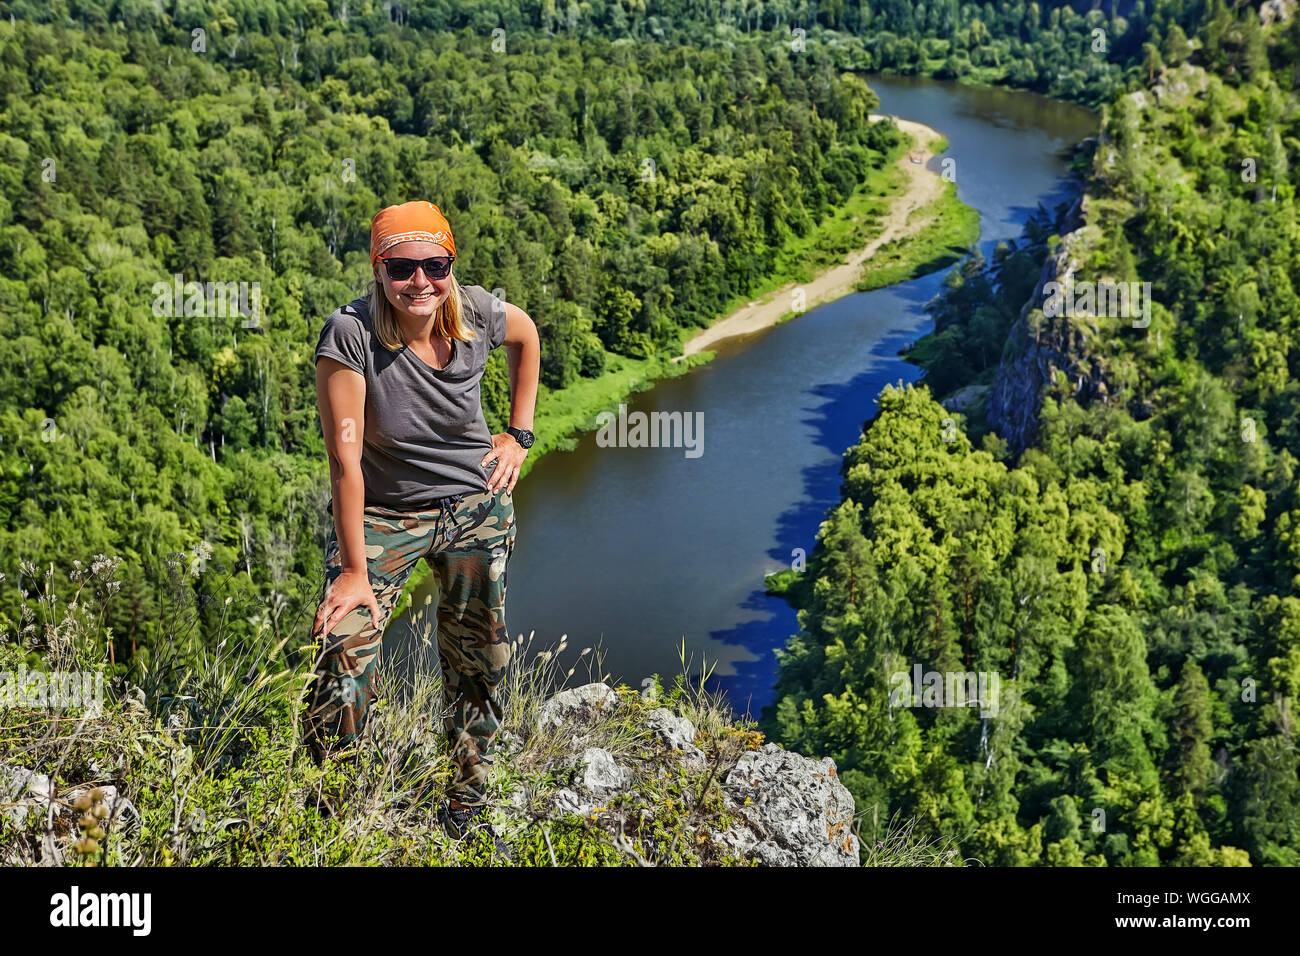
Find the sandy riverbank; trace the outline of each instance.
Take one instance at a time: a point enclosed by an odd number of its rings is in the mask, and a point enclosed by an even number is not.
[[[685,344],[682,357],[711,348],[722,340],[751,333],[775,324],[792,310],[791,293],[801,284],[805,293],[805,310],[851,293],[860,276],[862,263],[885,243],[915,234],[926,224],[920,219],[909,223],[909,218],[914,211],[939,199],[942,195],[943,183],[939,176],[921,164],[912,163],[906,152],[897,163],[910,179],[908,188],[895,199],[886,217],[884,231],[864,248],[850,255],[846,261],[825,271],[806,283],[789,283],[757,300],[749,303],[697,333]],[[895,117],[896,125],[914,138],[914,149],[920,150],[927,161],[933,154],[932,144],[941,136],[930,126]],[[882,118],[878,113],[871,116],[873,122]]]

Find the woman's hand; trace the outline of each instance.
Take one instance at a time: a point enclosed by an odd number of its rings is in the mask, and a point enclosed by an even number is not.
[[[497,464],[488,481],[487,490],[493,493],[504,487],[507,492],[512,492],[518,479],[520,470],[528,450],[522,447],[512,434],[506,432],[492,435],[493,451],[487,454],[481,463],[486,467],[493,459],[497,460]]]
[[[382,630],[379,607],[366,571],[345,571],[336,578],[326,593],[318,609],[312,631],[313,637],[320,633],[329,634],[351,611],[360,606],[365,606],[370,610],[373,624],[377,631]]]

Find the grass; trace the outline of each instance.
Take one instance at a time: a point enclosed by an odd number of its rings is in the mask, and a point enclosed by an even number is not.
[[[436,822],[436,806],[452,775],[441,724],[442,690],[430,641],[416,647],[415,678],[404,683],[393,666],[380,665],[376,680],[379,699],[353,753],[315,765],[302,746],[300,707],[310,676],[311,652],[270,638],[239,647],[218,634],[213,644],[202,642],[190,614],[178,608],[161,645],[168,647],[134,683],[106,680],[103,713],[70,715],[32,705],[0,707],[0,750],[6,763],[51,777],[56,812],[32,808],[16,823],[12,806],[0,806],[0,863],[36,863],[46,839],[61,844],[67,866],[506,865],[478,841],[450,839]],[[710,668],[695,668],[682,649],[682,671],[650,701],[628,686],[616,686],[615,703],[588,725],[545,727],[536,720],[543,701],[574,678],[577,667],[558,673],[558,648],[536,650],[520,635],[500,696],[505,714],[489,792],[494,824],[513,851],[512,866],[747,865],[709,835],[736,822],[723,800],[721,782],[740,758],[764,742],[752,723],[738,722],[724,698],[704,690]],[[0,671],[16,669],[20,661],[54,670],[104,670],[107,650],[102,623],[103,601],[116,590],[115,564],[97,560],[93,574],[70,575],[87,593],[60,610],[51,598],[52,569],[24,599],[20,629],[0,642]],[[633,787],[584,816],[557,812],[553,793],[568,782],[576,729],[584,735],[583,747],[603,747],[636,774]],[[661,746],[647,727],[648,712],[661,706],[692,721],[706,764],[689,769]],[[585,649],[578,660],[587,668],[581,682],[604,681],[599,649]],[[135,805],[139,818],[119,818],[108,785]],[[913,858],[917,851],[896,826],[881,832]],[[867,858],[888,866],[894,852],[866,852]],[[230,614],[256,610],[227,604]],[[82,812],[80,831],[69,820]]]
[[[978,211],[961,203],[954,183],[945,183],[942,196],[933,203],[914,211],[908,221],[919,219],[925,223],[918,233],[908,238],[884,243],[864,265],[863,275],[855,286],[855,291],[870,291],[933,273],[960,261],[978,240],[980,232]]]
[[[919,832],[916,820],[902,821],[896,815],[884,826],[880,826],[879,815],[873,811],[870,830],[859,833],[863,866],[887,867],[960,866],[979,862],[961,859],[956,839],[949,837],[938,838],[928,837]]]

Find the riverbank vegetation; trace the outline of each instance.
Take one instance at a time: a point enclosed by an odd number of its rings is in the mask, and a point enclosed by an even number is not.
[[[897,167],[897,162],[906,152],[911,142],[908,136],[899,132],[890,118],[879,120],[881,131],[879,141],[885,149],[856,189],[825,219],[803,236],[792,236],[773,261],[773,270],[744,295],[735,297],[723,306],[720,315],[728,315],[748,301],[760,299],[790,283],[806,283],[828,268],[842,263],[850,253],[864,248],[884,230],[884,222],[895,201],[907,188],[907,179]],[[697,330],[687,330],[688,337]]]
[[[862,277],[855,287],[856,291],[870,291],[933,273],[965,258],[979,238],[979,212],[958,200],[955,182],[944,182],[942,193],[935,201],[913,211],[907,223],[918,230],[906,239],[892,240],[882,245],[864,264]]]

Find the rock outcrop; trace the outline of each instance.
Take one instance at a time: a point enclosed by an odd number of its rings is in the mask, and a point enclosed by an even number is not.
[[[832,758],[812,759],[768,742],[757,749],[746,749],[729,762],[708,754],[698,745],[696,729],[689,719],[660,706],[645,715],[645,729],[653,749],[639,754],[637,760],[621,760],[608,750],[586,744],[598,734],[594,725],[617,708],[617,692],[607,685],[598,683],[563,691],[547,700],[540,709],[536,731],[563,730],[569,751],[550,762],[550,770],[563,778],[565,784],[550,794],[551,815],[573,814],[593,818],[612,832],[622,832],[658,812],[644,791],[661,785],[666,778],[682,772],[705,786],[715,777],[721,787],[721,804],[734,820],[724,830],[709,826],[707,817],[700,821],[701,832],[689,836],[711,840],[720,852],[769,866],[859,866],[858,840],[852,829],[855,808],[852,796],[839,780]],[[525,796],[516,792],[516,806],[522,806]]]
[[[1067,232],[1046,259],[1032,295],[1023,307],[1019,318],[1008,333],[1009,348],[1000,365],[988,403],[988,424],[1006,443],[1011,454],[1017,456],[1034,442],[1043,387],[1053,382],[1058,371],[1064,372],[1076,400],[1083,404],[1096,400],[1109,401],[1117,399],[1117,388],[1089,340],[1097,334],[1095,320],[1043,315],[1044,290],[1048,281],[1070,284],[1081,263],[1082,228],[1087,211],[1087,195],[1081,195],[1069,212],[1066,224]],[[1038,321],[1037,329],[1031,328],[1031,315]]]
[[[735,825],[715,837],[739,855],[754,857],[765,866],[859,866],[858,841],[852,830],[855,801],[838,779],[834,762],[830,757],[817,761],[768,742],[761,750],[745,755],[725,779],[724,791],[727,801],[745,821],[744,825]]]
[[[0,764],[0,812],[23,836],[23,844],[11,843],[0,848],[0,866],[24,865],[59,866],[64,864],[69,840],[78,832],[77,820],[80,814],[75,805],[83,795],[96,791],[98,800],[108,811],[100,825],[106,830],[116,828],[129,834],[138,831],[142,819],[135,806],[111,785],[82,785],[60,793],[53,787],[49,777],[20,766]]]

